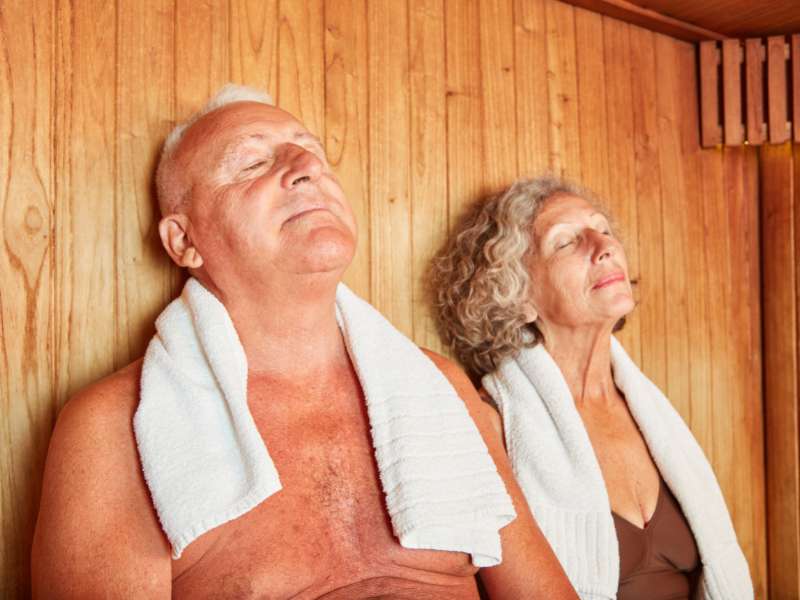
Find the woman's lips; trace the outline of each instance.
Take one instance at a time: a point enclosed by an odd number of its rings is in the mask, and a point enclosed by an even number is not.
[[[619,271],[606,276],[599,280],[591,289],[599,289],[613,284],[625,280],[625,276],[623,272]]]

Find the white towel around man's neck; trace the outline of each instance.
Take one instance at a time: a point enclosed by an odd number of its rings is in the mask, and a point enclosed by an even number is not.
[[[495,401],[502,416],[506,445],[514,472],[536,519],[582,600],[615,599],[619,583],[619,549],[605,483],[589,438],[562,372],[541,343],[505,360],[495,372],[482,378],[483,386]],[[740,548],[720,489],[711,467],[689,429],[664,395],[636,366],[616,339],[611,338],[611,358],[614,380],[621,391],[663,478],[678,501],[695,537],[703,567],[701,594],[706,600],[743,600],[754,598],[747,562]]]
[[[156,321],[157,332],[148,346],[143,365],[139,405],[134,418],[134,429],[145,478],[162,525],[177,559],[189,543],[208,530],[240,516],[282,489],[279,475],[247,405],[247,359],[232,322],[223,304],[195,279],[189,279],[181,295],[166,308]],[[475,566],[494,566],[501,561],[500,529],[515,518],[514,507],[484,442],[458,393],[428,357],[366,302],[340,284],[336,296],[336,317],[365,396],[376,460],[394,533],[404,547],[469,552]]]

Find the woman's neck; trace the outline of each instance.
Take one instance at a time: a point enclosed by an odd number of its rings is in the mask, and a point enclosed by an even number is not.
[[[610,349],[610,341],[613,325],[575,328],[547,327],[544,336],[544,345],[562,372],[575,402],[579,407],[588,403],[597,404],[610,404],[618,399],[611,368]]]

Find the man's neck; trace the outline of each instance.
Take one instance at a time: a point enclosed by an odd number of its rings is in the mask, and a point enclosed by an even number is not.
[[[234,324],[248,361],[249,377],[296,378],[326,371],[347,361],[347,352],[335,316],[336,281],[332,279],[313,279],[298,277],[297,281],[278,284],[250,283],[233,284],[227,281],[224,289],[211,289],[225,306]]]

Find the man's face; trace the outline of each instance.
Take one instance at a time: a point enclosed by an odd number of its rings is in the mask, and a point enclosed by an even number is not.
[[[320,141],[288,113],[275,107],[253,102],[240,102],[225,106],[206,115],[190,127],[181,142],[176,154],[177,167],[189,183],[190,199],[187,212],[190,222],[189,236],[203,258],[205,267],[211,274],[219,269],[235,269],[245,276],[264,276],[267,271],[299,274],[344,271],[355,253],[356,224],[350,207],[328,163]]]

